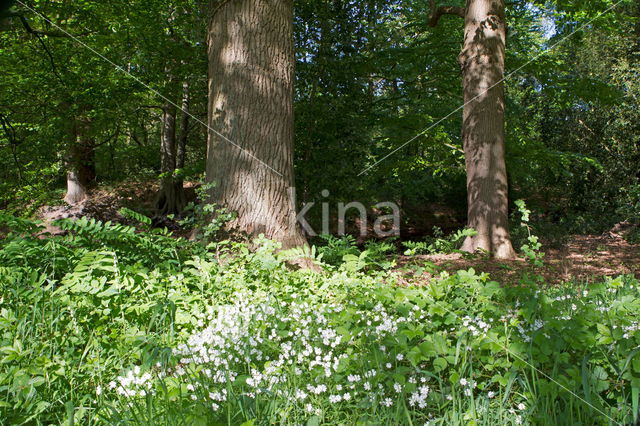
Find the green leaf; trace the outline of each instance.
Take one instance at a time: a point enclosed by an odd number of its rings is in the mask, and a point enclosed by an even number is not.
[[[434,360],[433,364],[436,371],[439,372],[445,369],[447,369],[446,368],[448,364],[445,358],[438,358]]]
[[[309,426],[319,426],[320,424],[320,419],[318,416],[314,415],[308,419],[306,425]]]
[[[638,418],[640,407],[639,408],[640,391],[640,387],[636,386],[632,387],[632,393],[631,397],[632,401],[632,406],[633,418],[634,424],[638,424]]]

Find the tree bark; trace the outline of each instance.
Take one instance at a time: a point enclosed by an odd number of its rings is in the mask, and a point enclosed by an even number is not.
[[[72,134],[72,142],[68,149],[66,161],[67,175],[67,192],[63,200],[69,204],[74,205],[82,202],[88,198],[89,190],[96,178],[95,159],[95,142],[90,133],[91,122],[87,119],[80,119],[73,125]]]
[[[474,252],[479,249],[489,251],[495,258],[508,259],[515,257],[508,229],[508,185],[505,161],[505,142],[504,119],[505,106],[503,85],[506,35],[505,5],[503,0],[468,0],[465,12],[464,46],[459,58],[462,70],[464,98],[463,123],[463,139],[467,177],[468,226],[478,231],[476,236],[467,238],[462,247],[463,251]]]
[[[207,180],[216,184],[211,192],[211,200],[215,203],[237,213],[237,219],[230,223],[231,227],[250,235],[262,234],[282,243],[284,249],[304,245],[306,241],[295,220],[295,206],[289,191],[294,187],[293,156],[293,86],[295,61],[293,47],[293,0],[234,0],[212,5],[208,38],[209,72],[209,125],[207,163]]]
[[[177,149],[176,168],[179,169],[183,169],[185,165],[186,149],[188,139],[190,111],[190,88],[189,83],[185,81],[183,84],[183,96],[181,110],[180,132]]]
[[[176,167],[176,121],[177,111],[175,105],[167,104],[162,107],[161,155],[161,176],[160,188],[156,203],[156,212],[158,215],[179,214],[184,206],[185,199],[181,181],[176,180],[174,174]]]

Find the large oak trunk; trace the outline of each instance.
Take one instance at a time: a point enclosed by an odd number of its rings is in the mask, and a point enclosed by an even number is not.
[[[95,143],[90,134],[90,120],[79,120],[73,127],[72,141],[68,149],[66,158],[67,178],[67,189],[64,201],[72,205],[78,204],[87,199],[91,185],[94,183],[96,177],[95,160]]]
[[[281,242],[284,248],[304,245],[305,239],[295,222],[295,207],[288,191],[294,186],[293,171],[293,90],[294,68],[293,35],[293,0],[235,0],[222,3],[213,2],[208,39],[209,71],[209,127],[208,143],[207,164],[207,180],[216,184],[211,192],[213,202],[237,213],[237,218],[230,226],[251,235],[261,234]]]
[[[463,75],[464,102],[463,121],[463,138],[467,176],[468,226],[477,230],[477,236],[466,239],[462,250],[473,252],[479,249],[486,250],[498,258],[514,258],[515,254],[510,239],[508,227],[508,186],[505,159],[504,112],[505,108],[503,83],[506,34],[505,9],[504,0],[468,0],[465,12],[465,25],[464,46],[459,58]]]

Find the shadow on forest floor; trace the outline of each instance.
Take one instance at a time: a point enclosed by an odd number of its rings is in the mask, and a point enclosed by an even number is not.
[[[426,272],[417,279],[428,281],[433,275],[443,271],[454,273],[459,270],[473,268],[478,271],[490,273],[491,279],[504,283],[516,283],[523,273],[542,275],[548,284],[557,284],[571,280],[593,280],[599,277],[632,274],[640,279],[640,246],[631,244],[619,235],[610,233],[603,235],[573,235],[562,248],[545,250],[544,266],[535,270],[523,257],[510,261],[498,261],[477,256],[468,258],[459,253],[410,256],[401,257],[398,263],[400,268],[410,265],[427,265]]]

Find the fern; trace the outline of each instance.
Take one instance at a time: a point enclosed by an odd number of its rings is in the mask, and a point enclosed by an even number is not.
[[[278,257],[281,261],[286,262],[294,261],[301,259],[308,259],[317,265],[321,265],[322,263],[323,254],[318,252],[317,248],[314,246],[304,246],[302,247],[297,247],[282,251],[278,253]]]
[[[135,221],[142,225],[146,230],[151,226],[152,222],[151,218],[148,217],[142,214],[127,208],[122,207],[118,212],[124,217]]]
[[[191,256],[193,251],[200,247],[185,240],[172,237],[171,233],[167,229],[158,230],[154,229],[147,232],[137,232],[136,227],[109,222],[105,223],[84,217],[78,220],[62,219],[55,222],[56,226],[69,232],[67,238],[70,243],[93,251],[106,250],[112,250],[123,260],[134,263],[139,262],[148,266],[152,266],[164,263],[168,265],[177,265]]]
[[[321,235],[320,238],[325,241],[326,245],[318,247],[317,252],[321,255],[324,262],[330,265],[337,266],[343,262],[344,256],[349,255],[358,256],[360,252],[356,245],[355,237],[348,235],[338,238],[331,235]]]
[[[17,217],[6,213],[0,212],[0,229],[7,228],[10,235],[31,235],[39,232],[44,229],[41,222]]]

